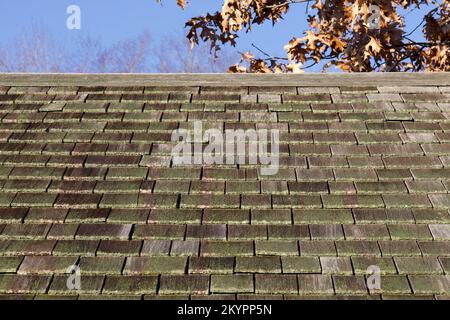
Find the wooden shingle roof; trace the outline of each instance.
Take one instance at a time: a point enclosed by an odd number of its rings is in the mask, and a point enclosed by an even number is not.
[[[228,299],[326,297],[381,298],[416,296],[438,298],[450,295],[450,77],[447,72],[432,74],[188,75],[0,75],[0,295],[39,298],[43,295],[83,298],[88,296],[143,298],[192,298],[209,294]],[[261,175],[261,164],[208,164],[176,165],[171,155],[173,130],[191,128],[199,120],[206,129],[266,129],[279,131],[279,168],[275,175]],[[69,268],[81,268],[81,290],[66,287]],[[366,280],[374,268],[381,273],[380,288],[373,288]]]

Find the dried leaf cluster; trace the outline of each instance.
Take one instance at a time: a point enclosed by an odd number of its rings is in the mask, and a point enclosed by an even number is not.
[[[394,71],[450,71],[450,0],[421,0],[223,0],[223,5],[219,11],[191,18],[186,24],[189,39],[193,46],[201,41],[209,42],[213,51],[217,51],[225,44],[235,45],[239,32],[250,32],[253,25],[268,23],[276,24],[289,10],[292,5],[306,4],[309,13],[304,18],[308,20],[309,28],[301,37],[293,37],[285,47],[287,57],[273,57],[263,52],[263,58],[257,58],[250,52],[241,53],[242,58],[240,63],[229,68],[229,72],[257,72],[261,73],[300,72],[313,65],[323,63],[325,68],[335,66],[347,72]],[[416,10],[420,8],[429,8],[421,23],[412,30],[423,32],[424,41],[418,42],[410,38],[411,30],[405,31],[405,10]],[[178,5],[183,8],[189,4],[184,0],[177,0]]]

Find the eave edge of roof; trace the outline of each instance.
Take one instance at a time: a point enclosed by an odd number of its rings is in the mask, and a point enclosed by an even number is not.
[[[307,86],[322,87],[347,86],[450,86],[450,72],[439,72],[437,73],[354,73],[350,74],[338,73],[278,74],[67,74],[35,74],[13,73],[0,73],[0,85],[5,86]]]

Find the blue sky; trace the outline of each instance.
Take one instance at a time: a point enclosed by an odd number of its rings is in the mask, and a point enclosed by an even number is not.
[[[136,36],[144,30],[149,30],[154,36],[163,36],[168,33],[179,33],[183,31],[184,24],[190,17],[203,14],[210,10],[218,9],[223,1],[217,0],[192,0],[189,6],[184,10],[178,7],[175,0],[164,0],[159,4],[154,0],[69,0],[41,0],[37,1],[21,0],[0,0],[1,5],[0,16],[0,26],[2,31],[0,37],[1,42],[11,39],[29,26],[31,22],[42,22],[62,40],[69,41],[75,34],[86,34],[101,37],[105,43],[113,43],[121,39]],[[251,39],[269,50],[277,50],[290,39],[294,30],[301,31],[307,25],[303,19],[295,21],[295,17],[304,14],[304,6],[293,6],[292,11],[288,14],[287,19],[274,27],[269,24],[255,27]],[[82,29],[69,31],[65,26],[67,17],[66,8],[73,3],[81,7],[82,19]],[[267,32],[276,31],[277,36],[267,41]],[[242,35],[243,42],[248,45],[251,41],[249,35]]]
[[[31,1],[27,0],[0,0],[0,46],[5,46],[16,38],[28,30],[32,23],[38,23],[44,25],[58,41],[68,44],[78,37],[88,35],[102,40],[105,45],[111,45],[125,39],[136,37],[144,31],[149,31],[154,38],[162,39],[169,34],[179,34],[183,32],[184,24],[190,17],[220,8],[222,0],[191,0],[189,5],[184,11],[178,7],[175,0],[163,0],[160,5],[154,0],[46,0]],[[244,51],[250,49],[252,42],[267,52],[276,55],[283,55],[283,47],[293,35],[301,36],[302,31],[306,29],[305,9],[304,5],[294,5],[284,20],[272,27],[270,23],[253,27],[252,34],[241,34],[236,50]],[[81,9],[82,30],[70,30],[66,29],[67,7],[72,4],[78,5]],[[406,17],[408,22],[412,27],[422,16],[413,12]]]

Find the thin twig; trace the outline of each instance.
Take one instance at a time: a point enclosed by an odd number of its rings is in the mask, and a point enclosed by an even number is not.
[[[266,52],[261,49],[253,43],[250,45],[253,47],[268,58],[264,60],[289,60],[288,58],[282,57],[272,56]]]
[[[273,9],[285,6],[292,4],[298,4],[308,2],[309,4],[310,0],[288,0],[282,3],[278,4],[277,4],[266,6],[266,8]]]

